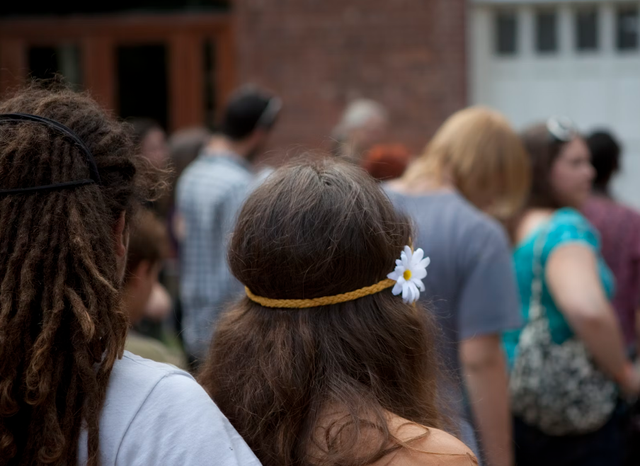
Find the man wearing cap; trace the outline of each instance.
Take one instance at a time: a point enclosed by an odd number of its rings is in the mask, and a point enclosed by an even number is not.
[[[177,184],[177,207],[180,224],[181,297],[183,313],[182,325],[185,348],[195,366],[206,354],[217,318],[224,306],[235,299],[243,291],[240,283],[231,275],[226,262],[226,253],[229,237],[234,225],[237,213],[256,180],[253,163],[263,148],[281,107],[280,99],[254,87],[244,87],[234,94],[226,107],[219,132],[214,135],[196,160],[185,169]]]

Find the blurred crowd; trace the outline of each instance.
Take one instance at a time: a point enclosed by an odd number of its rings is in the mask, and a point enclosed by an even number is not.
[[[332,150],[325,155],[302,153],[276,167],[265,165],[263,155],[286,104],[273,92],[247,85],[230,96],[216,129],[188,128],[167,136],[159,124],[147,118],[115,123],[72,92],[28,89],[0,106],[0,296],[0,464],[226,464],[307,465],[449,464],[590,466],[640,464],[640,370],[635,363],[640,331],[640,213],[615,198],[610,183],[623,168],[623,150],[611,130],[582,133],[567,116],[552,116],[517,133],[503,115],[486,107],[469,107],[450,116],[417,155],[387,135],[392,114],[374,99],[349,102],[330,136]],[[140,158],[138,172],[152,172],[159,195],[143,195],[128,186],[135,170],[119,152],[127,138]],[[94,249],[105,240],[101,229],[84,236],[82,224],[111,209],[111,230],[127,255]],[[121,305],[105,298],[117,273],[99,261],[122,263]],[[101,301],[125,314],[130,329],[120,348],[117,313],[99,309]],[[86,180],[80,167],[93,156],[102,180]],[[20,174],[34,146],[48,155]],[[124,383],[138,372],[144,375],[131,397]],[[32,283],[58,282],[57,276],[67,285],[38,292]],[[64,151],[59,132],[82,141]],[[162,386],[168,375],[184,377],[183,385]],[[88,128],[67,107],[85,109]],[[171,364],[171,371],[146,364],[146,360]],[[27,249],[50,243],[36,258]],[[143,204],[134,214],[123,198]],[[217,437],[215,445],[202,446],[210,434]],[[58,156],[60,168],[43,168]],[[47,120],[26,119],[22,114],[38,114]],[[207,394],[202,391],[186,372],[195,375]]]

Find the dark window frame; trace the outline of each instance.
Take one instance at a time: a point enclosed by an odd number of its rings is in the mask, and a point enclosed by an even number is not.
[[[593,7],[581,7],[574,11],[574,30],[575,50],[580,53],[590,53],[600,51],[600,12],[597,6]],[[593,19],[593,25],[587,23]],[[589,27],[593,27],[593,31],[588,30]],[[592,36],[588,37],[590,32],[592,32]]]
[[[496,9],[494,13],[493,23],[494,27],[494,35],[493,52],[496,56],[503,57],[511,57],[516,56],[519,52],[519,41],[518,37],[519,29],[519,20],[517,10],[512,10]]]
[[[627,52],[638,51],[640,39],[639,37],[640,15],[637,4],[621,4],[616,7],[615,20],[616,48],[618,52]],[[623,31],[625,18],[623,16],[631,12],[635,18],[635,31],[632,33],[625,37],[625,33],[629,31]],[[625,20],[629,21],[630,17]]]
[[[536,53],[544,55],[551,55],[559,52],[559,15],[557,9],[542,8],[535,11],[534,31],[535,37],[534,46]],[[551,24],[543,24],[542,20],[551,20]],[[551,34],[545,36],[545,32],[546,32]]]

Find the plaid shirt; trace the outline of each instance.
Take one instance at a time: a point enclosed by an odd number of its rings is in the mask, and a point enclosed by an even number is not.
[[[183,311],[183,337],[187,351],[198,359],[206,356],[215,322],[223,306],[241,294],[243,287],[230,273],[226,259],[228,240],[233,228],[237,214],[253,183],[254,175],[244,160],[232,153],[210,153],[204,152],[183,173],[177,184],[177,209],[184,222],[185,236],[180,248],[181,274],[180,282]]]

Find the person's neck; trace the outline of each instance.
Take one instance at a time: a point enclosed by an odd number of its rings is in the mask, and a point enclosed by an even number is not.
[[[608,186],[602,186],[594,185],[592,191],[593,196],[608,198],[608,199],[612,198],[612,197],[608,188]]]
[[[554,215],[556,209],[543,207],[529,207],[516,219],[514,219],[514,223],[511,235],[515,245],[519,244],[529,236],[534,230],[547,221]]]
[[[388,184],[393,189],[406,194],[412,194],[416,195],[421,194],[426,194],[440,192],[453,192],[457,189],[447,176],[442,179],[437,179],[430,177],[426,177],[418,181],[408,182],[402,178],[393,181]]]
[[[214,135],[211,139],[207,146],[207,150],[210,152],[223,152],[232,154],[243,160],[247,163],[249,163],[247,156],[251,151],[251,149],[245,141],[234,141],[222,135]]]

